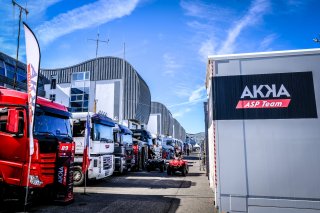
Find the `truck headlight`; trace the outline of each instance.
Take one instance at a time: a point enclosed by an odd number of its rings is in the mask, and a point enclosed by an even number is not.
[[[30,175],[29,179],[30,183],[31,184],[37,186],[39,186],[43,184],[43,183],[39,178],[39,177],[34,175]]]

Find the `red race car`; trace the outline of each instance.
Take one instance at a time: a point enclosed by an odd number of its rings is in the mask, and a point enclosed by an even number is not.
[[[174,174],[177,171],[182,172],[180,173],[184,176],[186,176],[186,173],[187,175],[189,171],[188,170],[188,161],[184,160],[180,159],[182,158],[176,158],[178,159],[174,159],[170,161],[169,160],[169,164],[167,168],[167,174],[170,175]]]

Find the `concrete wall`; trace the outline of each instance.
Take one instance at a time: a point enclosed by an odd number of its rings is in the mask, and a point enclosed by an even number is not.
[[[56,85],[56,89],[50,89],[50,84],[48,84],[44,85],[44,86],[46,93],[46,97],[48,100],[51,94],[56,94],[56,100],[55,102],[62,104],[68,107],[69,107],[70,89],[70,83],[66,83],[62,84],[58,84]]]

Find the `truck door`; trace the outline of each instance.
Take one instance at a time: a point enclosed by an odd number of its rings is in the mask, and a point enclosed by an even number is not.
[[[2,105],[0,108],[0,177],[2,174],[4,181],[8,184],[17,185],[21,185],[22,178],[23,166],[26,162],[28,154],[28,145],[26,117],[26,113],[25,109],[16,107],[10,108]]]

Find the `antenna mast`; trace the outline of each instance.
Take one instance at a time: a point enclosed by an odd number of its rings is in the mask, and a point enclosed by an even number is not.
[[[29,11],[25,8],[19,4],[14,0],[12,0],[12,2],[13,6],[17,6],[19,10],[19,14],[18,31],[17,47],[16,56],[16,60],[15,67],[13,87],[15,90],[17,76],[16,76],[17,71],[17,67],[19,54],[20,38],[20,28],[22,16],[22,12],[25,12],[26,16],[28,15]]]

